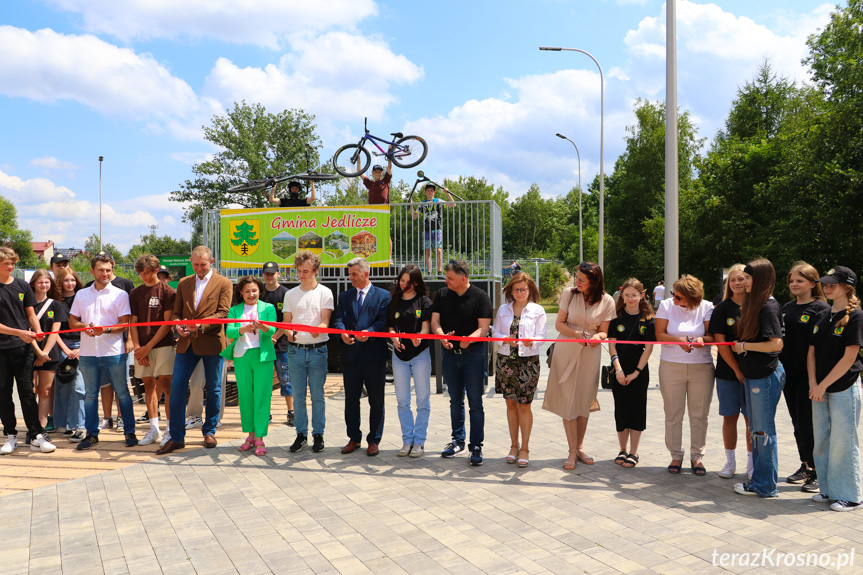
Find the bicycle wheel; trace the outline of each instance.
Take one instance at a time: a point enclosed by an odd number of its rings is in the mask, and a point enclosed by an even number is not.
[[[407,136],[394,143],[402,148],[396,149],[393,153],[393,163],[402,168],[411,168],[421,163],[426,157],[428,150],[426,142],[423,138],[416,136]]]
[[[244,183],[233,186],[227,189],[228,192],[246,192],[259,190],[273,185],[273,178],[267,178],[265,179],[250,180]]]
[[[365,148],[355,144],[349,144],[338,149],[333,158],[333,166],[336,171],[343,176],[348,177],[356,177],[361,175],[367,171],[371,162],[371,157],[369,153]],[[359,169],[356,168],[359,162]]]

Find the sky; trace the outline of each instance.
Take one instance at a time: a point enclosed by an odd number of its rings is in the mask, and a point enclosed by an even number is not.
[[[155,225],[158,234],[188,239],[190,226],[182,221],[183,205],[170,201],[170,192],[192,176],[191,166],[218,150],[204,140],[202,126],[240,100],[262,103],[270,113],[299,108],[314,115],[326,159],[341,145],[358,141],[365,116],[374,135],[400,131],[425,137],[430,147],[424,164],[408,171],[394,168],[394,179],[413,183],[419,168],[435,181],[464,175],[484,178],[516,198],[536,183],[546,198],[564,194],[579,181],[574,148],[553,135],[560,131],[579,146],[584,186],[600,171],[600,74],[590,57],[574,52],[543,52],[538,46],[559,46],[587,50],[599,61],[605,76],[605,171],[609,174],[622,151],[636,99],[665,100],[665,3],[658,0],[489,0],[417,2],[378,0],[33,0],[5,0],[0,11],[0,194],[16,204],[20,227],[32,230],[34,241],[53,240],[59,248],[82,247],[87,237],[99,232],[100,166],[103,239],[126,251]],[[776,73],[798,82],[808,82],[806,38],[825,25],[835,4],[803,0],[720,0],[713,2],[677,0],[678,105],[692,114],[702,138],[712,139],[721,128],[736,93],[767,59]]]

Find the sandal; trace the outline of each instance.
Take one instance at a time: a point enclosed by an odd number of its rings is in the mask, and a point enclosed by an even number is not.
[[[681,465],[679,464],[675,464],[672,462],[667,468],[668,472],[672,474],[679,474],[681,470]]]
[[[512,445],[510,453],[506,457],[506,463],[511,464],[516,463],[517,454],[519,449],[519,445]]]
[[[628,454],[625,460],[621,467],[628,468],[632,468],[636,466],[639,460],[638,454]]]
[[[255,455],[260,456],[264,456],[267,452],[263,441],[262,440],[259,440],[255,441]]]
[[[529,466],[529,459],[526,455],[522,458],[521,453],[528,454],[529,450],[524,449],[519,451],[519,457],[517,461],[517,467],[522,468]]]
[[[576,466],[577,457],[575,459],[571,464],[569,459],[568,459],[564,462],[563,467],[566,470],[574,470]],[[571,454],[576,453],[576,450],[572,450],[568,452]]]
[[[577,456],[578,460],[587,465],[593,465],[595,462],[594,458],[593,458],[588,455],[582,450],[577,450]],[[582,453],[584,454],[582,457]]]
[[[255,443],[255,437],[250,435],[246,438],[244,443],[238,449],[243,452],[247,451],[253,448]]]
[[[622,465],[626,460],[628,456],[627,452],[622,450],[621,450],[618,455],[614,460],[614,464]]]
[[[692,473],[698,476],[702,476],[706,475],[706,469],[700,461],[696,462],[691,462],[691,467]]]

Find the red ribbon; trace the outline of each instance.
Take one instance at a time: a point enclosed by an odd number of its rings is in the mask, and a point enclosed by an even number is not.
[[[262,321],[258,322],[272,327],[297,331],[334,334],[340,335],[345,334],[357,337],[374,337],[387,338],[400,337],[404,339],[418,339],[481,342],[508,342],[515,338],[486,337],[480,336],[475,337],[451,335],[401,333],[343,330],[332,328],[322,328],[290,323]],[[168,325],[172,326],[176,325],[195,326],[251,322],[256,320],[245,319],[209,318],[211,319],[161,321],[151,322],[143,322],[105,326],[94,326],[103,329],[109,327],[113,328],[159,326]],[[541,339],[521,338],[536,342],[608,343],[608,340],[579,339],[562,338],[558,339]],[[616,340],[616,344],[682,345],[683,342],[634,341]],[[54,334],[70,333],[84,331],[93,328],[86,327],[41,333],[39,336]],[[733,345],[733,342],[714,342],[702,344],[706,346],[713,345]]]

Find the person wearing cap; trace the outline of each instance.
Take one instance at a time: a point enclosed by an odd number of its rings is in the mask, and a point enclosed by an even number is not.
[[[110,373],[106,370],[104,370],[100,393],[103,411],[103,417],[99,424],[99,430],[114,429],[114,423],[112,415],[112,411],[115,400],[115,395],[112,387],[112,383],[109,379]],[[115,262],[113,257],[108,251],[102,250],[97,253],[95,257],[104,258],[110,263],[111,268],[109,278],[112,285],[130,294],[134,286],[133,282],[129,279],[116,276],[114,273]],[[132,343],[130,339],[125,339],[125,349],[130,358],[133,351]],[[85,284],[85,288],[92,286],[94,282],[92,280]],[[118,420],[117,430],[120,430],[120,421]],[[118,412],[119,410],[119,403],[117,402]],[[124,331],[124,338],[127,336]]]
[[[431,275],[432,249],[436,251],[437,274],[442,277],[443,273],[442,259],[443,255],[442,244],[443,201],[435,197],[436,188],[435,184],[428,182],[425,187],[426,199],[422,201],[418,211],[411,205],[412,218],[416,220],[421,214],[423,218],[423,244],[425,252],[426,272]],[[455,201],[447,187],[441,188],[450,200],[445,205],[450,208],[455,207]]]
[[[65,254],[59,253],[51,257],[50,262],[50,269],[52,277],[56,279],[58,276],[60,270],[68,268],[70,264],[70,259]]]
[[[316,198],[316,190],[314,181],[310,181],[311,187],[311,195],[307,198],[300,198],[301,186],[299,181],[290,181],[288,185],[289,194],[289,198],[276,198],[274,193],[279,184],[274,184],[269,193],[269,201],[281,207],[305,207],[312,204]]]
[[[392,177],[392,159],[389,157],[385,174],[382,165],[374,165],[372,168],[372,179],[363,174],[362,179],[364,186],[368,189],[369,195],[369,204],[389,204],[389,190]]]
[[[293,427],[295,423],[294,404],[288,365],[288,339],[286,335],[286,330],[280,328],[271,336],[275,351],[275,372],[280,385],[280,395],[285,398],[287,410],[287,425]],[[264,280],[264,289],[260,297],[261,301],[274,305],[278,319],[282,317],[285,294],[289,291],[287,287],[279,283],[280,275],[280,269],[276,262],[271,261],[264,264],[262,270],[262,276]]]
[[[830,503],[833,511],[852,511],[863,508],[863,473],[857,428],[862,407],[860,378],[863,367],[860,351],[863,340],[863,313],[856,292],[857,276],[851,269],[837,265],[819,279],[827,299],[832,302],[830,313],[819,316],[813,328],[807,359],[810,396],[812,401],[814,442],[813,454],[821,492],[813,497],[816,502]]]
[[[134,376],[144,381],[148,419],[150,428],[140,441],[140,445],[148,445],[161,440],[162,436],[159,424],[159,414],[158,407],[161,396],[165,394],[166,418],[170,417],[171,382],[175,357],[174,342],[170,325],[152,326],[135,326],[137,322],[146,323],[166,321],[171,320],[176,292],[172,287],[158,280],[159,259],[153,255],[147,254],[140,257],[135,263],[135,269],[143,283],[133,289],[129,297],[132,317],[130,331],[130,337],[134,347]]]
[[[168,267],[163,264],[160,264],[159,268],[156,275],[159,281],[165,284],[169,284],[172,280],[172,275]]]

